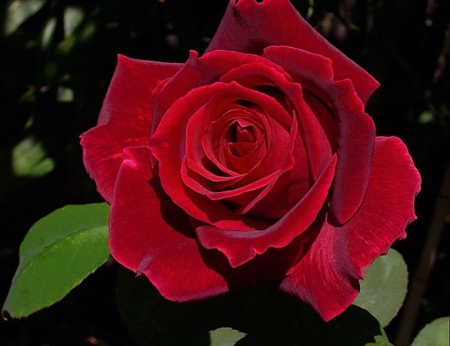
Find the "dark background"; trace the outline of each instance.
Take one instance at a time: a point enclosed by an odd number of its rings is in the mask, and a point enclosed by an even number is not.
[[[94,126],[119,53],[135,58],[183,63],[191,49],[203,52],[218,26],[228,1],[195,0],[116,0],[102,1],[38,0],[39,8],[23,18],[20,27],[11,26],[11,15],[17,15],[19,1],[3,1],[0,6],[0,165],[0,305],[4,301],[17,265],[19,245],[32,224],[55,209],[68,204],[78,204],[102,201],[82,165],[79,134]],[[422,191],[416,201],[417,221],[408,228],[408,238],[394,246],[403,254],[412,276],[416,268],[439,195],[439,190],[448,160],[449,122],[448,22],[449,2],[444,0],[314,0],[291,1],[299,12],[329,40],[372,74],[382,84],[368,104],[367,111],[375,120],[378,135],[397,135],[406,143],[423,178]],[[0,322],[0,345],[134,345],[115,307],[114,288],[117,266],[112,263],[102,267],[60,302],[25,319]],[[448,217],[437,251],[436,261],[419,313],[413,335],[426,324],[439,317],[449,315],[449,228]],[[390,339],[394,341],[401,315],[386,328]],[[17,175],[12,169],[21,159],[29,163]]]

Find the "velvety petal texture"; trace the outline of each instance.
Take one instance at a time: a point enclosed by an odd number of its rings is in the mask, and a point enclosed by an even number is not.
[[[311,305],[327,321],[344,311],[355,300],[364,269],[378,256],[385,254],[394,241],[404,238],[406,226],[414,220],[414,199],[420,189],[420,178],[404,145],[397,137],[376,137],[374,123],[363,107],[378,84],[369,74],[332,46],[301,17],[287,0],[231,0],[217,33],[202,57],[193,51],[184,65],[136,60],[119,55],[119,61],[96,126],[82,135],[83,157],[87,172],[96,181],[98,192],[111,204],[109,243],[113,257],[121,264],[137,273],[146,275],[163,296],[174,301],[198,300],[257,284],[271,284]]]
[[[109,226],[110,230],[109,242],[112,256],[120,263],[139,274],[144,273],[153,283],[164,297],[177,301],[184,301],[198,299],[219,294],[227,291],[227,284],[223,277],[206,266],[202,258],[188,219],[181,209],[174,204],[159,185],[158,179],[153,177],[150,162],[150,153],[146,147],[132,147],[124,150],[124,160],[121,166],[111,207]]]
[[[327,321],[342,312],[356,297],[359,291],[358,280],[363,278],[363,270],[371,264],[375,258],[386,253],[394,240],[402,239],[406,236],[405,229],[408,224],[415,220],[413,201],[420,189],[420,177],[417,172],[404,144],[397,137],[377,137],[369,183],[364,201],[360,209],[350,221],[344,225],[333,226],[333,221],[326,218],[313,226],[316,238],[310,243],[310,247],[294,269],[292,274],[286,278],[280,286],[282,290],[297,296],[311,304]]]
[[[380,84],[366,72],[328,42],[307,23],[287,0],[266,0],[262,1],[248,0],[231,0],[220,25],[206,52],[218,49],[234,51],[260,55],[266,46],[288,46],[302,49],[329,58],[333,63],[336,79],[350,78],[354,84],[360,98],[365,104],[373,92]]]
[[[91,178],[95,180],[99,192],[107,202],[111,202],[118,171],[123,159],[122,149],[132,146],[145,144],[148,140],[149,132],[152,116],[153,97],[151,93],[160,82],[171,77],[181,68],[182,64],[156,62],[131,59],[119,54],[117,66],[102,107],[97,126],[81,135],[81,144],[83,148],[83,158],[85,167]]]

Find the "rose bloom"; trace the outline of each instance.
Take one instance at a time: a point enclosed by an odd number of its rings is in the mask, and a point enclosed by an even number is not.
[[[101,194],[111,206],[109,222],[111,255],[121,264],[139,274],[144,273],[165,298],[179,302],[202,299],[257,284],[271,284],[311,305],[327,321],[348,308],[357,295],[363,271],[378,256],[385,254],[394,241],[405,237],[405,227],[415,219],[413,204],[420,187],[420,178],[404,144],[396,137],[376,137],[373,120],[364,111],[365,103],[379,84],[370,75],[332,46],[301,17],[287,0],[231,0],[218,30],[202,57],[193,51],[185,64],[136,60],[121,56],[104,102],[97,126],[82,135],[85,166]]]

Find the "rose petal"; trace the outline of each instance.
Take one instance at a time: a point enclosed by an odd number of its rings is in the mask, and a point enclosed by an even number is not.
[[[280,157],[284,158],[284,162],[280,165],[276,175],[270,182],[268,185],[263,188],[261,192],[251,200],[251,202],[245,205],[238,209],[238,213],[244,214],[249,212],[259,202],[268,195],[276,184],[279,178],[285,173],[291,171],[295,164],[294,157],[292,153],[297,137],[297,131],[298,125],[296,116],[294,115],[291,130],[289,134],[288,142],[289,146],[285,152],[280,152]],[[307,173],[306,169],[299,174],[301,176]],[[286,201],[278,201],[284,205]],[[270,216],[266,214],[265,218],[270,218]],[[282,137],[277,136],[277,140]]]
[[[210,129],[203,138],[202,143],[205,150],[205,154],[212,149],[219,142],[218,154],[219,162],[223,162],[225,167],[228,167],[235,172],[242,174],[248,172],[254,167],[259,164],[266,155],[267,151],[267,138],[273,138],[267,134],[270,130],[270,126],[264,126],[264,119],[268,124],[266,117],[254,112],[250,118],[246,113],[236,114],[236,116],[222,124],[220,122],[212,123]]]
[[[358,279],[362,278],[364,269],[369,266],[376,257],[385,254],[394,241],[404,238],[406,226],[415,219],[414,210],[414,198],[420,189],[420,177],[403,143],[397,137],[377,137],[370,180],[365,198],[361,207],[349,222],[341,226],[334,226],[327,221],[318,232],[317,238],[312,241],[310,249],[294,268],[293,273],[284,280],[280,287],[283,291],[296,296],[312,305],[321,315],[327,321],[344,311],[354,300],[359,291]]]
[[[172,76],[179,70],[182,65],[173,63],[162,63],[132,59],[119,55],[116,69],[103,104],[97,126],[81,135],[81,144],[83,148],[83,156],[84,164],[88,173],[97,185],[97,189],[107,202],[111,202],[114,187],[118,171],[123,159],[122,151],[124,147],[142,145],[148,142],[152,116],[151,111],[153,100],[151,96],[152,91],[160,81]]]
[[[251,63],[242,65],[231,70],[222,76],[220,80],[226,82],[235,81],[251,89],[258,90],[263,86],[273,86],[268,95],[274,94],[274,88],[283,98],[282,100],[276,99],[288,109],[292,109],[299,115],[300,131],[304,140],[306,151],[308,152],[307,159],[303,158],[305,149],[297,147],[302,151],[296,155],[298,156],[297,164],[303,163],[305,165],[309,163],[309,170],[308,174],[312,175],[313,180],[317,178],[331,157],[331,142],[327,137],[325,132],[315,115],[304,101],[302,84],[293,83],[291,78],[284,70],[280,72],[272,67],[268,64],[258,63]],[[317,62],[318,78],[326,78],[331,82],[333,81],[330,60],[317,55],[318,64]],[[329,67],[331,72],[330,74],[323,73],[324,67]],[[302,168],[297,171],[297,173],[306,173],[306,169]],[[331,123],[326,125],[329,127],[336,122],[331,118]],[[271,51],[267,48],[269,54],[269,60]],[[309,82],[305,87],[309,87]]]
[[[297,137],[292,151],[295,164],[291,169],[280,176],[273,187],[264,198],[257,202],[251,211],[252,215],[257,215],[268,218],[279,219],[289,212],[295,205],[308,191],[312,183],[309,178],[305,173],[308,170],[303,167],[307,161],[303,158],[304,153],[303,144],[297,144],[302,140]]]
[[[200,226],[195,229],[201,244],[208,249],[217,249],[226,255],[232,267],[237,267],[249,261],[257,255],[265,253],[270,247],[277,248],[281,248],[288,245],[293,239],[307,230],[323,206],[329,191],[334,175],[334,171],[336,164],[336,157],[335,155],[315,184],[311,188],[301,201],[284,217],[274,224],[266,229],[253,230],[253,231],[234,229],[222,229],[211,226]]]
[[[183,162],[185,153],[192,150],[191,157],[195,156],[197,151],[193,151],[191,146],[186,146],[186,129],[192,119],[196,117],[196,112],[212,98],[218,94],[224,97],[242,98],[259,104],[267,110],[271,117],[283,119],[282,112],[286,113],[277,102],[270,97],[262,93],[247,89],[233,82],[229,84],[218,82],[212,85],[197,88],[175,102],[165,115],[158,128],[151,140],[150,145],[153,154],[160,162],[161,182],[167,192],[175,202],[193,217],[221,228],[235,227],[239,229],[250,229],[264,225],[257,219],[241,217],[220,202],[211,203],[211,195],[203,196],[206,192],[205,186],[184,171]],[[271,180],[269,176],[274,169],[283,169],[283,173],[292,163],[292,159],[285,161],[286,167],[267,167],[266,175],[262,177],[259,171],[253,170],[246,175],[240,183],[245,186],[244,190],[253,190],[268,184]],[[192,131],[196,131],[199,135],[206,123],[214,120],[217,115],[209,113],[199,118],[203,126],[201,126],[193,121],[194,126]],[[274,160],[270,161],[273,156],[279,157],[281,155],[275,149],[269,150],[266,161],[273,165]],[[219,198],[229,197],[230,192],[217,192]],[[286,155],[290,155],[289,151],[283,150],[284,152],[279,159],[283,160]],[[184,184],[188,185],[191,189],[187,188]],[[201,176],[195,176],[200,180]],[[266,163],[262,164],[266,168]]]
[[[343,224],[349,220],[359,208],[365,195],[366,188],[369,183],[369,173],[371,169],[372,159],[371,159],[375,144],[375,127],[372,118],[364,113],[362,104],[355,101],[355,95],[349,80],[343,80],[338,82],[339,86],[333,95],[335,98],[334,102],[337,106],[338,121],[340,124],[339,131],[338,148],[337,152],[339,156],[338,164],[336,170],[336,176],[330,203],[330,212],[337,221]]]
[[[267,110],[268,115],[260,115],[261,123],[266,124],[268,147],[263,157],[259,158],[259,162],[255,165],[246,173],[233,180],[233,186],[228,185],[226,190],[217,189],[218,185],[207,179],[208,175],[204,173],[193,165],[192,169],[199,174],[187,174],[183,175],[183,181],[196,192],[207,195],[210,199],[215,200],[226,198],[233,197],[247,191],[255,190],[267,185],[276,177],[286,170],[292,167],[291,155],[293,143],[296,137],[296,123],[291,125],[291,134],[270,117],[273,114],[281,115],[281,113],[286,113],[273,99],[262,93],[246,89],[236,84],[231,83],[229,87],[224,87],[224,91],[220,94],[220,98],[240,98],[257,103]],[[202,149],[199,144],[195,144],[194,139],[199,137],[198,130],[204,128],[208,128],[208,125],[216,115],[217,111],[213,111],[208,107],[201,109],[192,116],[187,127],[187,142],[192,144],[186,148],[187,168],[194,162],[200,167]],[[216,165],[221,169],[225,163]],[[220,141],[219,135],[215,140]],[[227,169],[224,173],[229,173]]]
[[[337,152],[339,157],[332,197],[330,204],[333,215],[337,221],[344,223],[349,220],[359,207],[363,199],[368,182],[371,165],[375,134],[375,128],[372,118],[364,112],[364,106],[356,93],[350,80],[333,81],[331,70],[326,68],[326,62],[315,55],[301,50],[289,47],[267,47],[264,52],[265,56],[284,67],[293,78],[314,86],[314,92],[330,107],[336,119],[337,126],[336,130],[338,137]],[[319,109],[320,116],[324,116],[322,108]],[[295,64],[294,61],[302,61],[302,64]],[[318,71],[312,74],[311,71]],[[310,141],[306,139],[306,144]]]
[[[213,110],[209,107],[200,108],[191,118],[187,126],[187,143],[194,143],[186,148],[186,164],[182,164],[182,175],[184,183],[195,191],[213,200],[226,200],[241,207],[235,213],[244,214],[250,211],[252,207],[270,191],[279,176],[293,167],[292,151],[296,137],[297,129],[296,118],[290,120],[290,134],[272,118],[278,118],[285,121],[281,115],[286,112],[270,97],[265,94],[244,88],[232,81],[229,87],[224,87],[224,92],[217,97],[221,100],[232,97],[252,102],[262,107],[269,114],[260,116],[262,123],[267,116],[267,121],[270,125],[270,131],[275,134],[269,137],[269,128],[267,127],[267,139],[270,143],[270,146],[265,154],[255,166],[248,172],[233,180],[233,186],[229,185],[227,189],[217,190],[217,184],[208,179],[209,175],[201,173],[197,168],[204,159],[201,155],[202,151],[199,144],[195,144],[195,138],[201,137],[201,129],[207,128],[217,115],[224,112],[223,110]],[[250,198],[248,192],[253,191],[264,188],[249,199],[249,203],[243,201]],[[196,165],[192,167],[195,172],[189,172],[188,167],[195,161]],[[308,175],[307,168],[298,174]],[[214,99],[208,102],[213,104],[217,101]],[[220,136],[216,136],[219,142]],[[244,199],[242,194],[246,194]],[[226,118],[225,114],[222,118]]]
[[[237,91],[236,86],[232,88],[224,88],[224,92],[215,97],[193,114],[186,129],[186,141],[192,144],[186,148],[186,158],[189,167],[199,174],[211,181],[223,182],[220,184],[214,184],[214,187],[218,189],[223,188],[235,182],[242,177],[244,173],[248,173],[254,167],[258,165],[267,153],[268,143],[272,137],[270,123],[268,117],[264,114],[258,114],[258,112],[252,109],[247,109],[235,102],[240,98],[251,98],[255,103],[258,95],[252,91],[243,90],[242,95]],[[254,163],[246,172],[241,172],[233,168],[233,166],[227,159],[229,155],[225,152],[229,149],[229,140],[225,138],[230,123],[241,122],[244,120],[254,123],[258,128],[258,137],[264,137],[259,142],[264,142],[261,149],[267,149],[262,151],[258,150],[259,156],[246,160],[248,164]],[[270,107],[272,110],[280,113],[285,111],[280,107]],[[219,102],[222,107],[217,107]],[[238,157],[233,159],[238,162]],[[224,106],[224,100],[228,101]],[[213,173],[217,177],[211,177]],[[226,92],[227,89],[232,92]],[[197,140],[201,137],[201,141]]]
[[[218,272],[226,280],[230,290],[242,289],[259,284],[268,284],[272,285],[276,282],[280,282],[289,272],[302,255],[307,239],[300,236],[291,241],[288,245],[280,249],[270,248],[263,254],[258,256],[238,267],[233,268],[224,254],[217,250],[211,250],[203,249],[202,253],[204,259],[208,266]]]
[[[192,236],[192,228],[189,220],[184,212],[173,203],[160,186],[158,179],[152,176],[148,148],[144,147],[125,148],[123,163],[120,169],[113,201],[111,207],[109,226],[110,230],[109,243],[112,255],[121,264],[139,274],[144,273],[165,298],[175,301],[187,301],[201,299],[217,295],[228,291],[227,283],[216,271],[207,267],[201,255],[196,241]]]
[[[296,181],[305,186],[309,186],[310,174],[313,182],[317,178],[332,156],[331,146],[336,147],[336,135],[331,132],[333,130],[337,132],[334,119],[330,118],[328,113],[323,113],[323,105],[320,109],[320,118],[312,112],[308,104],[304,100],[302,86],[292,82],[291,77],[283,70],[274,69],[270,64],[252,62],[234,68],[223,75],[220,80],[226,82],[234,81],[251,89],[258,90],[263,86],[272,86],[268,91],[271,96],[275,90],[282,96],[282,100],[276,99],[287,108],[291,108],[299,115],[300,133],[303,140],[297,142],[296,149],[294,153],[296,167],[290,170],[291,181]],[[333,74],[331,68],[331,60],[316,55],[314,61],[319,61],[313,70],[318,70],[317,77],[333,82]],[[259,215],[265,209],[261,203]],[[271,51],[268,46],[269,60]],[[330,131],[332,136],[327,137]],[[280,209],[278,215],[283,213]],[[308,154],[305,156],[305,148]],[[310,83],[306,83],[308,88]]]
[[[165,190],[174,202],[194,218],[220,227],[233,227],[250,230],[267,224],[260,220],[238,215],[220,202],[212,203],[210,199],[196,192],[185,185],[183,181],[182,172],[183,160],[186,154],[186,128],[190,118],[197,110],[217,94],[221,94],[228,88],[232,90],[238,86],[218,82],[212,85],[197,88],[191,91],[184,97],[177,100],[167,112],[154,135],[150,139],[149,146],[153,154],[159,161],[159,166],[161,182]]]
[[[303,19],[288,0],[266,0],[259,2],[252,0],[231,0],[221,23],[206,52],[217,50],[228,50],[260,55],[265,47],[273,45],[283,45],[298,48],[325,56],[333,61],[333,68],[337,79],[350,78],[361,100],[366,103],[370,96],[379,85],[377,81],[365,71],[333,46]]]
[[[99,116],[98,125],[102,125],[114,121],[130,122],[151,121],[152,116],[151,109],[153,105],[152,91],[160,82],[175,75],[183,65],[179,63],[171,63],[132,59],[122,55],[118,55],[118,63],[112,79]]]
[[[82,135],[81,143],[83,147],[83,155],[84,165],[91,178],[95,180],[98,191],[108,203],[111,203],[113,196],[116,181],[120,166],[123,160],[123,152],[124,148],[134,146],[145,145],[149,138],[150,122],[143,122],[130,123],[124,126],[118,122],[114,122],[93,128]]]
[[[211,52],[199,58],[195,51],[191,51],[189,58],[182,68],[167,84],[159,94],[155,102],[152,130],[152,134],[154,133],[165,113],[177,99],[185,95],[190,91],[198,87],[214,83],[224,74],[236,67],[250,63],[260,63],[267,64],[275,70],[282,72],[282,68],[260,56],[246,54],[230,51],[217,51]]]

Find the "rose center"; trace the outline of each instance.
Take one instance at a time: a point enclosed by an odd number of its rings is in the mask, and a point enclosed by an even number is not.
[[[255,128],[251,123],[244,121],[240,120],[236,120],[231,124],[226,131],[225,137],[229,151],[233,156],[242,158],[250,154],[254,151],[256,146],[258,145],[257,132]]]

